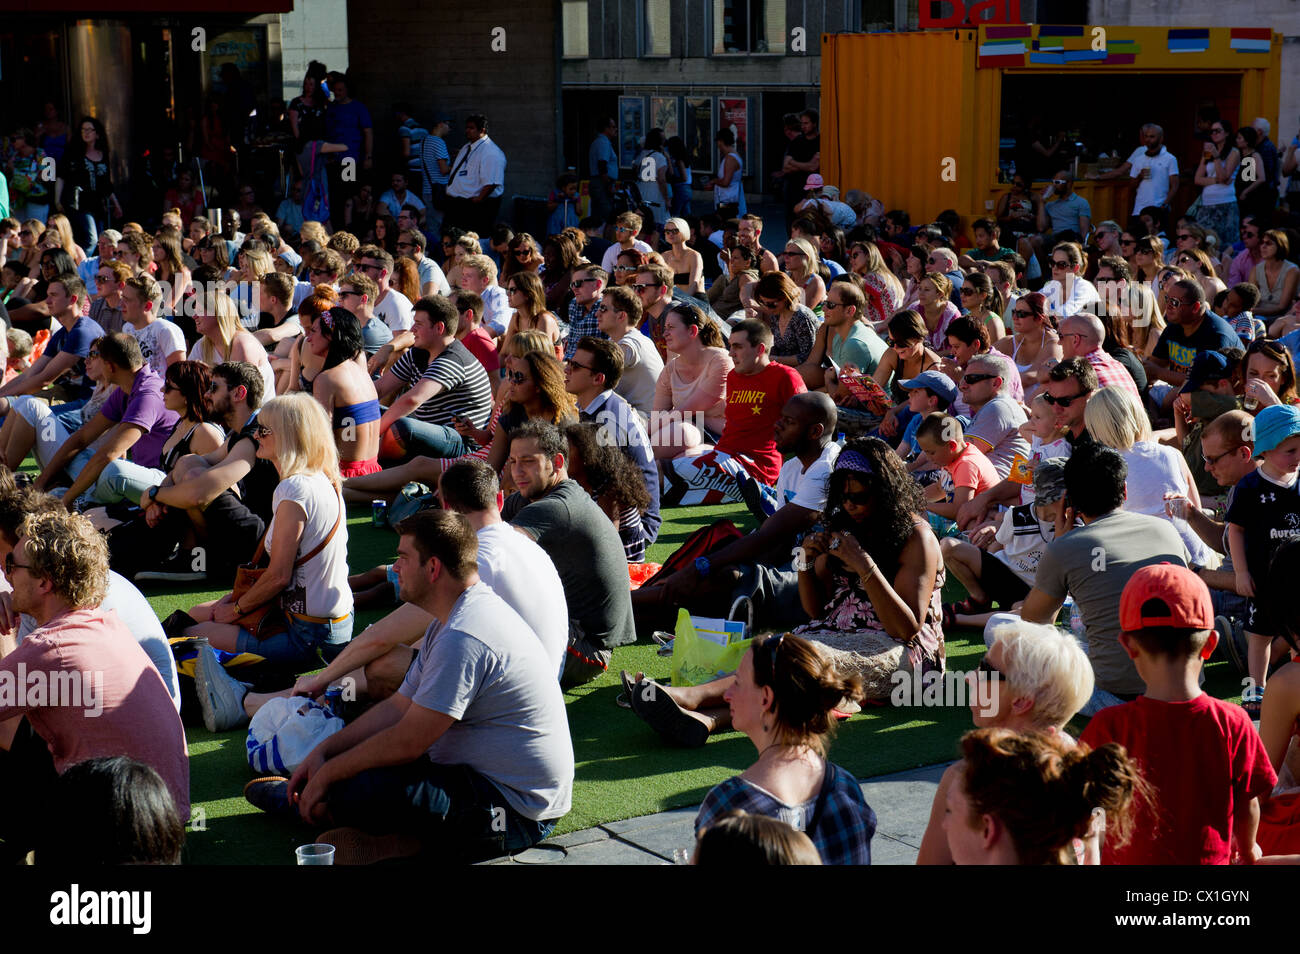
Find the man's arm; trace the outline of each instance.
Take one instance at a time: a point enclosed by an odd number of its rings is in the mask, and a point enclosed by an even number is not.
[[[70,511],[74,509],[78,498],[84,493],[94,487],[103,471],[110,462],[124,457],[146,432],[137,424],[123,422],[117,425],[115,431],[96,451],[77,476],[71,486],[65,493],[63,499],[65,505]],[[92,421],[83,426],[82,430],[96,422]]]
[[[1063,598],[1049,596],[1046,592],[1035,586],[1026,597],[1020,611],[1021,618],[1026,622],[1050,624],[1054,621],[1064,602]]]
[[[52,479],[61,473],[70,461],[79,453],[106,432],[114,423],[101,413],[72,432],[67,439],[59,448],[33,484],[37,490],[45,490]]]
[[[796,538],[813,526],[820,512],[793,504],[784,504],[755,531],[710,554],[708,558],[713,568],[753,562],[759,557],[775,549],[794,546]]]
[[[1202,509],[1189,504],[1186,509],[1186,519],[1191,527],[1201,540],[1217,552],[1222,553],[1225,524],[1217,522],[1206,515]],[[1228,583],[1227,589],[1232,589],[1232,584]],[[1222,574],[1230,578],[1231,574]]]
[[[1106,180],[1120,178],[1129,175],[1132,168],[1131,162],[1126,161],[1108,173],[1094,174],[1088,178],[1094,178],[1098,180]]]
[[[969,525],[981,522],[989,511],[1002,504],[1013,505],[1020,499],[1021,485],[1008,479],[1004,479],[989,489],[973,497],[957,511],[956,521],[963,529],[967,529]],[[980,440],[972,437],[971,440]]]
[[[435,397],[445,389],[441,383],[430,378],[421,378],[413,387],[390,405],[381,418],[380,429],[381,433],[401,417],[405,417],[426,402]]]
[[[294,322],[287,321],[273,328],[258,330],[253,334],[264,347],[269,348],[288,338],[301,335],[303,331],[300,325]]]
[[[204,509],[222,493],[235,485],[250,472],[255,462],[256,447],[252,439],[245,439],[237,442],[234,448],[222,458],[221,462],[179,484],[167,485],[165,481],[154,497],[154,502],[166,506],[187,509]],[[221,453],[221,447],[214,454]]]
[[[1168,206],[1170,201],[1176,194],[1179,188],[1180,180],[1179,174],[1176,172],[1169,176],[1169,190],[1168,195],[1169,199],[1166,200],[1166,206]]]
[[[28,369],[0,389],[0,397],[35,393],[47,384],[51,383],[73,368],[79,359],[78,355],[72,352],[64,351],[52,357],[44,355]]]
[[[1089,215],[1081,213],[1078,217],[1078,233],[1081,240],[1087,237],[1091,231],[1091,220]]]
[[[372,375],[382,369],[386,376],[393,361],[408,349],[414,345],[414,337],[412,332],[405,330],[397,333],[374,354],[370,359],[367,366],[369,371]],[[424,287],[437,287],[430,283]],[[428,294],[436,294],[435,291]]]

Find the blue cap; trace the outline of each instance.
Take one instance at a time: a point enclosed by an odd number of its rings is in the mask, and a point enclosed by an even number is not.
[[[955,382],[945,374],[936,370],[927,370],[911,379],[899,381],[899,385],[903,388],[909,390],[925,388],[945,399],[950,406],[959,398],[959,390]]]
[[[1259,412],[1254,419],[1255,438],[1253,456],[1258,457],[1264,453],[1275,449],[1289,437],[1300,434],[1300,408],[1292,405],[1270,405]]]
[[[1189,393],[1197,391],[1207,382],[1224,380],[1231,377],[1228,360],[1223,354],[1215,351],[1201,351],[1197,355],[1188,374],[1181,393]]]
[[[291,249],[285,251],[280,253],[278,257],[287,263],[292,269],[296,270],[302,265],[302,258],[297,252]]]

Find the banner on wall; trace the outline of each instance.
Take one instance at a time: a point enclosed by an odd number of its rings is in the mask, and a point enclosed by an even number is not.
[[[645,99],[639,96],[619,96],[619,162],[621,167],[631,167],[641,149],[645,134]]]
[[[735,136],[737,152],[741,159],[745,169],[750,169],[750,158],[748,154],[748,100],[743,98],[735,99],[719,98],[720,127],[730,129]]]
[[[681,135],[680,112],[680,100],[676,97],[650,97],[650,128],[661,128],[664,133],[665,140]]]
[[[716,131],[713,113],[713,100],[707,97],[701,98],[686,97],[685,102],[686,121],[684,138],[689,155],[692,170],[712,172],[714,164],[714,138]]]

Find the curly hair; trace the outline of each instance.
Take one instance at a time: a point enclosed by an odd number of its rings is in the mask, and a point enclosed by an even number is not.
[[[837,466],[830,479],[826,511],[832,524],[838,529],[854,529],[854,522],[842,508],[847,480],[852,479],[863,485],[871,496],[873,504],[870,516],[871,532],[857,534],[862,545],[886,574],[891,579],[901,551],[914,532],[917,518],[927,512],[921,487],[906,470],[901,458],[882,440],[871,436],[848,441],[840,455],[855,452],[868,460],[872,473]]]
[[[89,519],[79,514],[60,512],[60,508],[27,515],[19,528],[19,536],[25,538],[26,554],[32,575],[48,579],[54,593],[70,606],[76,608],[98,606],[105,597],[109,575],[109,562],[106,538],[97,531]]]
[[[632,508],[643,515],[650,506],[650,498],[642,472],[632,461],[611,439],[609,432],[595,422],[572,423],[563,430],[572,452],[580,460],[584,476],[583,485],[593,497],[600,498],[608,496],[619,512]]]

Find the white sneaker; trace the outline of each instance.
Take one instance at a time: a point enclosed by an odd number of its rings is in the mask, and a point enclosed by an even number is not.
[[[201,708],[205,727],[211,732],[224,732],[247,724],[249,720],[242,703],[249,689],[227,673],[206,638],[200,638],[195,641],[197,651],[195,676],[198,700]]]

